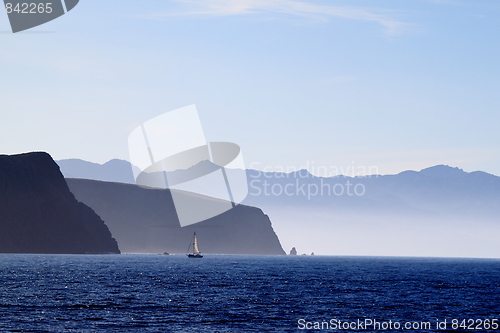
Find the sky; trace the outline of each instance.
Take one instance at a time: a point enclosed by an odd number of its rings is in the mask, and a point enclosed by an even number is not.
[[[257,169],[310,166],[367,166],[381,175],[445,164],[469,171],[481,170],[500,176],[500,15],[500,1],[421,0],[390,1],[195,0],[149,0],[145,1],[115,0],[82,0],[71,12],[51,22],[24,32],[11,34],[7,14],[0,14],[0,154],[13,154],[31,151],[47,151],[56,159],[78,158],[99,163],[115,158],[129,160],[127,142],[129,133],[142,123],[168,111],[193,104],[197,107],[207,140],[235,142],[241,146],[246,165]]]

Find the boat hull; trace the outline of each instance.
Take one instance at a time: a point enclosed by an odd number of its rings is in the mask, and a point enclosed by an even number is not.
[[[203,258],[203,255],[199,254],[188,254],[187,256],[190,258]]]

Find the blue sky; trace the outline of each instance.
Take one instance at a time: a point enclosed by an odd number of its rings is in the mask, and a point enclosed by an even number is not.
[[[0,153],[11,154],[36,150],[48,151],[55,159],[76,158],[102,163],[113,158],[128,159],[127,135],[142,122],[168,111],[196,103],[208,141],[234,141],[241,145],[247,166],[299,166],[309,164],[332,166],[376,166],[382,175],[410,169],[417,170],[436,164],[448,164],[468,171],[481,170],[500,175],[500,36],[500,1],[291,1],[287,0],[203,1],[169,1],[81,0],[79,5],[65,16],[24,33],[11,34],[6,13],[0,15]]]

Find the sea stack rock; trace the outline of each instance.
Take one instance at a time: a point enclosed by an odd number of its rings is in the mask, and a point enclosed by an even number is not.
[[[289,255],[297,255],[297,251],[295,247],[293,247],[290,251]]]
[[[90,208],[84,204],[77,201],[69,189],[58,167],[49,154],[41,152],[16,155],[0,155],[0,253],[31,253],[64,254],[99,253],[120,253],[117,243],[100,217]]]

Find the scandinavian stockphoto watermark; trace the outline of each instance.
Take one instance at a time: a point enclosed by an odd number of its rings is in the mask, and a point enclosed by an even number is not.
[[[165,113],[143,123],[130,133],[128,141],[129,152],[136,184],[142,187],[161,189],[170,189],[173,201],[181,227],[200,222],[225,212],[231,209],[244,200],[248,193],[248,185],[243,157],[239,146],[233,143],[225,142],[206,142],[202,126],[195,105],[185,107]]]
[[[258,163],[253,163],[249,166],[252,171],[249,176],[250,180],[249,184],[251,196],[285,196],[289,197],[298,196],[307,197],[307,201],[318,196],[355,196],[359,197],[365,195],[366,191],[366,186],[361,180],[372,177],[378,177],[378,168],[374,166],[351,165],[346,167],[342,166],[318,166],[312,161],[308,161],[302,166],[297,168],[292,166],[285,167],[277,166],[267,166],[263,167]]]
[[[5,9],[8,16],[13,33],[23,31],[44,24],[57,18],[65,14],[73,9],[78,4],[79,0],[9,0],[4,0]]]
[[[415,331],[419,332],[426,331],[464,331],[475,332],[485,330],[490,330],[497,331],[500,327],[500,319],[496,318],[478,318],[474,319],[454,318],[449,318],[429,320],[415,321],[385,320],[370,318],[356,319],[346,320],[335,318],[328,320],[313,321],[302,318],[297,320],[297,328],[300,330],[312,330],[352,331],[368,331],[372,332],[377,331]]]

